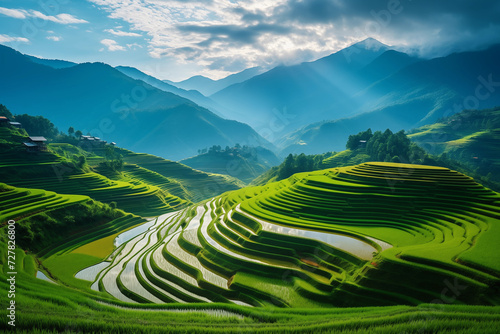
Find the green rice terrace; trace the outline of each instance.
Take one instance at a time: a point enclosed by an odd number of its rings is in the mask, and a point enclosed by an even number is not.
[[[87,231],[77,231],[63,241],[28,252],[17,249],[18,267],[18,330],[36,329],[40,333],[66,332],[141,333],[447,333],[497,333],[500,323],[500,253],[496,250],[500,236],[500,195],[476,183],[465,175],[440,167],[371,162],[358,165],[297,174],[282,181],[231,191],[179,210],[167,210],[156,218],[144,219],[90,200],[87,196],[59,195],[53,192],[4,186],[0,193],[2,222],[34,213],[37,205],[56,217],[56,212],[72,205],[105,206],[107,222]],[[161,183],[161,164],[154,169],[157,158],[133,155],[134,166],[124,172]],[[2,247],[0,258],[3,264],[1,286],[6,289],[6,247]],[[141,165],[149,165],[146,173]]]
[[[29,137],[20,130],[0,127],[0,170],[1,182],[17,187],[49,190],[60,194],[77,195],[86,195],[95,200],[107,203],[115,202],[117,207],[131,213],[147,217],[159,215],[165,212],[178,210],[191,204],[217,195],[229,190],[239,189],[243,184],[239,181],[228,176],[207,173],[196,170],[182,164],[146,154],[139,154],[119,148],[113,148],[113,155],[120,157],[122,165],[119,171],[114,170],[107,165],[106,150],[96,148],[89,153],[77,146],[65,143],[49,143],[47,151],[30,154],[26,153],[22,144]]]
[[[500,196],[473,182],[470,178],[443,168],[381,163],[368,163],[353,167],[298,174],[289,179],[262,187],[248,188],[228,193],[197,206],[158,217],[147,230],[124,243],[120,242],[107,261],[78,273],[76,277],[93,281],[93,289],[107,292],[125,302],[222,302],[256,306],[311,307],[342,306],[415,305],[441,298],[442,287],[459,282],[463,290],[445,296],[459,303],[480,304],[495,304],[499,303],[500,255],[494,251],[500,236]]]

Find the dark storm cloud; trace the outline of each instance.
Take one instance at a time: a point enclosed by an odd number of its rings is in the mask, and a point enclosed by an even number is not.
[[[409,19],[427,22],[438,17],[452,16],[458,18],[469,26],[483,26],[493,22],[500,22],[500,2],[496,0],[480,0],[476,1],[466,0],[445,0],[441,1],[425,0],[420,1],[410,0],[376,0],[372,1],[360,0],[289,0],[286,4],[275,9],[275,15],[287,20],[305,23],[325,23],[336,22],[340,19],[359,18],[372,19],[381,11],[386,11],[392,9],[402,15],[393,19],[400,20]]]
[[[261,23],[253,25],[214,25],[206,26],[189,24],[191,25],[182,25],[177,28],[181,31],[191,33],[206,34],[210,36],[205,42],[205,43],[222,39],[237,43],[248,44],[254,43],[258,37],[265,33],[271,33],[277,35],[282,35],[290,33],[291,29],[277,24],[272,24]]]
[[[307,29],[311,27],[329,27],[329,34],[335,34],[338,40],[356,40],[372,37],[397,44],[403,44],[424,56],[436,56],[455,51],[462,51],[500,42],[500,1],[486,0],[473,1],[467,0],[424,0],[420,1],[412,0],[290,0],[266,12],[259,10],[250,11],[241,7],[235,8],[231,11],[240,17],[240,24],[207,26],[194,24],[177,26],[180,31],[185,32],[206,35],[206,39],[197,46],[202,47],[209,47],[216,41],[237,45],[256,45],[259,36],[263,34],[281,35],[292,34],[301,35],[308,34]]]
[[[423,54],[427,53],[431,56],[442,53],[472,49],[500,42],[500,0],[483,0],[475,1],[463,0],[425,1],[405,0],[377,0],[373,1],[351,0],[290,0],[285,4],[274,9],[273,15],[278,22],[300,25],[308,25],[313,24],[322,25],[329,24],[344,32],[353,31],[358,35],[362,35],[402,42],[420,50]]]

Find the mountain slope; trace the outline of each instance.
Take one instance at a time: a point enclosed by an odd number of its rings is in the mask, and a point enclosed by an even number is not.
[[[343,149],[343,144],[349,135],[370,128],[374,130],[382,130],[389,128],[394,131],[413,128],[434,122],[438,119],[470,107],[477,108],[490,108],[500,104],[500,90],[496,88],[500,84],[496,81],[500,76],[500,65],[497,60],[500,56],[500,44],[486,50],[453,54],[446,57],[413,63],[390,76],[377,82],[353,97],[365,102],[358,108],[366,112],[352,117],[329,121],[314,123],[286,135],[275,144],[282,149],[282,154],[295,153],[305,153],[312,154]]]
[[[370,63],[361,69],[359,71],[357,75],[360,79],[364,81],[366,86],[368,86],[394,74],[405,67],[422,60],[418,58],[401,52],[393,50],[388,50],[382,54]]]
[[[193,168],[212,173],[223,174],[231,176],[241,180],[246,183],[248,183],[274,166],[278,165],[281,161],[272,152],[261,147],[254,148],[250,147],[236,147],[223,149],[215,147],[211,147],[208,151],[197,156],[182,160],[180,162]]]
[[[388,47],[374,40],[366,40],[336,53],[313,62],[305,63],[293,66],[281,66],[254,77],[242,83],[233,85],[211,96],[217,102],[225,105],[236,112],[234,118],[247,123],[257,129],[270,129],[276,134],[283,134],[315,121],[345,117],[358,108],[362,102],[358,99],[352,99],[351,95],[365,87],[366,83],[356,77],[360,70],[386,51]]]
[[[160,80],[152,76],[146,74],[135,68],[123,66],[119,66],[115,68],[127,76],[128,76],[134,79],[143,81],[148,84],[163,91],[169,92],[190,100],[220,116],[223,116],[219,110],[224,110],[224,108],[213,101],[209,98],[203,95],[199,92],[195,90],[190,90],[188,91],[177,87],[173,85]],[[231,113],[226,111],[225,114],[229,114]]]
[[[429,153],[437,155],[444,153],[446,158],[455,160],[465,165],[483,175],[488,176],[491,181],[500,182],[500,107],[486,110],[467,110],[444,119],[435,123],[418,128],[410,131],[408,136],[411,140],[427,150]]]
[[[144,152],[160,155],[175,160],[195,155],[199,148],[206,147],[207,143],[217,145],[233,145],[238,142],[253,145],[270,146],[267,142],[247,125],[223,119],[190,101],[174,94],[157,89],[141,81],[135,80],[107,65],[100,63],[86,63],[63,69],[55,69],[34,63],[20,53],[4,46],[0,46],[0,73],[2,77],[0,84],[0,100],[17,114],[38,114],[52,119],[55,125],[62,129],[78,125],[83,132],[116,142],[121,146]]]
[[[35,154],[27,153],[22,143],[28,141],[25,131],[0,126],[0,178],[3,183],[18,187],[42,189],[62,194],[75,194],[88,196],[95,200],[107,203],[115,202],[117,207],[128,212],[149,217],[180,209],[191,203],[215,196],[226,191],[238,189],[243,185],[240,181],[225,175],[210,174],[196,170],[182,164],[146,154],[140,154],[116,147],[112,149],[116,155],[120,155],[124,163],[120,169],[111,169],[107,164],[108,149],[104,148],[95,148],[91,151],[66,143],[49,143],[48,151]]]
[[[39,64],[48,66],[53,68],[56,69],[68,68],[77,65],[77,63],[72,62],[63,60],[55,59],[48,59],[40,58],[28,55],[24,55],[33,62]]]

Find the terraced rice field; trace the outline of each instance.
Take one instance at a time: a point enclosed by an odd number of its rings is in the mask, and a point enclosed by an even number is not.
[[[388,305],[434,303],[500,304],[500,256],[496,248],[500,239],[500,195],[474,182],[471,178],[445,168],[385,163],[366,163],[356,166],[297,174],[286,180],[259,187],[247,188],[227,193],[195,206],[158,217],[147,230],[127,238],[94,273],[90,277],[93,290],[105,291],[124,302],[182,303],[211,302],[258,306],[309,307]]]
[[[155,186],[149,185],[142,183],[134,184],[127,182],[117,181],[111,180],[99,174],[90,172],[92,173],[82,173],[62,175],[53,174],[47,177],[41,178],[26,178],[8,182],[15,187],[27,187],[41,189],[46,189],[63,194],[77,194],[86,195],[96,200],[103,202],[108,202],[113,201],[117,203],[119,208],[132,213],[145,216],[170,210],[176,210],[184,206],[186,202],[178,197],[165,192]]]
[[[88,201],[90,199],[86,196],[72,195],[61,195],[53,192],[35,189],[31,189],[10,187],[0,182],[0,221],[5,222],[11,219],[15,220],[33,213],[59,208],[65,206]]]
[[[242,182],[230,176],[203,172],[184,165],[180,163],[171,161],[155,156],[149,154],[135,153],[124,149],[120,149],[123,159],[129,166],[124,170],[131,175],[146,179],[153,184],[163,187],[165,181],[157,176],[163,176],[174,182],[168,185],[169,192],[178,196],[183,195],[187,197],[182,197],[190,200],[195,203],[220,194],[226,191],[235,190],[245,186]],[[182,185],[182,190],[175,186],[175,182]],[[144,173],[144,168],[155,173]]]

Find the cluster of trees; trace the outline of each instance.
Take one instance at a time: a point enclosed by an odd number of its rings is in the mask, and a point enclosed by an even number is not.
[[[374,132],[370,129],[354,135],[349,136],[346,147],[349,151],[345,152],[341,157],[336,159],[333,165],[327,159],[337,154],[337,152],[329,152],[324,154],[312,155],[304,155],[306,154],[294,155],[290,154],[281,165],[272,169],[269,175],[276,176],[276,180],[286,179],[295,173],[312,171],[327,168],[345,166],[370,161],[392,162],[420,164],[427,162],[427,155],[423,149],[411,142],[403,131],[394,133],[388,129],[384,132],[378,131]]]
[[[123,156],[117,152],[113,146],[105,146],[105,159],[106,159],[104,163],[100,163],[107,167],[114,171],[121,171],[123,167],[124,162],[123,160]]]
[[[425,151],[417,145],[411,142],[403,130],[395,133],[388,129],[385,132],[377,131],[373,134],[371,128],[355,135],[349,136],[346,146],[346,148],[352,151],[361,151],[368,155],[372,161],[422,164],[426,155]]]
[[[255,148],[246,145],[242,146],[238,143],[233,147],[226,146],[224,150],[220,145],[214,145],[208,148],[200,149],[198,150],[198,154],[205,154],[221,156],[222,155],[239,155],[245,158],[250,158],[257,161],[257,153]]]
[[[10,119],[11,120],[15,119],[14,118],[13,114],[9,111],[5,105],[1,104],[0,105],[0,116],[4,116]]]
[[[271,169],[271,173],[275,175],[277,181],[287,178],[296,173],[312,171],[316,170],[323,169],[323,160],[331,156],[334,152],[329,152],[325,154],[311,155],[306,155],[303,153],[299,155],[295,155],[289,154],[283,163],[280,165]]]

